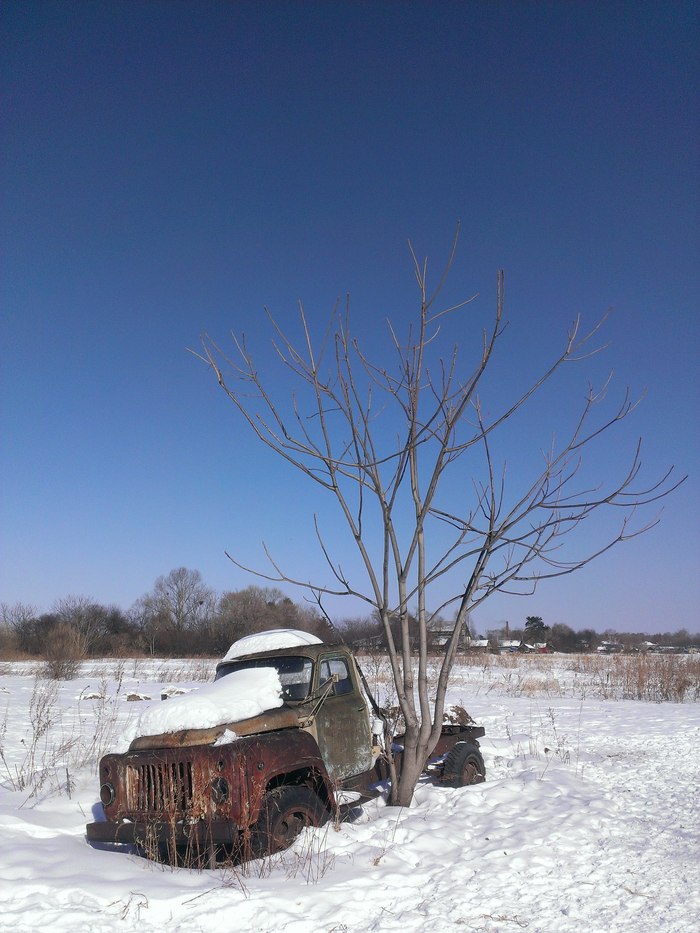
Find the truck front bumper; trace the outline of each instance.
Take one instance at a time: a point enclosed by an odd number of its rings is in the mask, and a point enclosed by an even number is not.
[[[87,823],[86,830],[87,841],[93,843],[132,844],[143,846],[163,844],[195,848],[200,850],[212,845],[234,845],[238,840],[240,834],[237,825],[227,821],[199,821],[194,823],[180,822],[150,822],[144,823],[124,821],[115,822],[107,821]]]

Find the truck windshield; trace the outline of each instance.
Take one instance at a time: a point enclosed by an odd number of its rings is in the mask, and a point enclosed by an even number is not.
[[[312,668],[312,661],[308,658],[297,656],[285,656],[283,657],[261,658],[245,660],[234,660],[218,666],[216,674],[216,680],[233,672],[248,669],[262,667],[276,669],[280,679],[284,700],[305,700],[308,696],[311,682]]]

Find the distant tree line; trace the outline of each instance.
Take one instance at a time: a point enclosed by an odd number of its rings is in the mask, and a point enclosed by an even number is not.
[[[94,657],[156,656],[160,657],[197,656],[217,657],[223,655],[234,641],[253,633],[276,628],[294,628],[311,632],[329,644],[342,640],[361,649],[384,649],[387,639],[378,616],[343,620],[333,627],[314,606],[297,604],[277,588],[252,586],[218,595],[205,584],[199,571],[181,567],[157,579],[152,590],[139,598],[129,610],[104,605],[84,596],[69,596],[58,601],[49,612],[39,612],[33,605],[0,603],[0,657],[41,658],[59,665],[65,658],[76,660]],[[649,637],[643,633],[622,633],[608,629],[599,635],[592,627],[576,631],[561,622],[546,626],[540,616],[528,616],[522,629],[505,624],[486,633],[492,648],[505,639],[530,643],[545,643],[556,652],[594,651],[602,641],[614,641],[631,650]],[[652,636],[656,645],[700,647],[700,635],[681,630]],[[439,646],[440,624],[434,626],[435,647]],[[479,637],[471,626],[471,638]]]
[[[157,579],[152,590],[138,599],[127,612],[116,606],[104,606],[89,598],[70,596],[58,601],[50,612],[40,613],[35,607],[24,604],[0,604],[0,652],[5,656],[15,655],[46,658],[63,647],[80,658],[114,656],[219,656],[226,652],[233,642],[246,635],[274,628],[296,628],[311,632],[326,641],[335,639],[329,625],[315,609],[296,604],[278,589],[252,586],[218,595],[203,582],[200,572],[181,567]]]

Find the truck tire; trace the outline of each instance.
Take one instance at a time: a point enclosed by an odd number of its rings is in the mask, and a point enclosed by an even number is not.
[[[250,839],[250,857],[258,858],[274,854],[288,848],[306,826],[315,827],[323,825],[329,817],[329,812],[318,796],[306,786],[284,785],[271,790],[264,798],[259,817],[251,830]]]
[[[470,741],[463,741],[455,744],[445,758],[442,781],[451,786],[460,787],[482,783],[485,779],[485,768],[483,758],[477,744]]]

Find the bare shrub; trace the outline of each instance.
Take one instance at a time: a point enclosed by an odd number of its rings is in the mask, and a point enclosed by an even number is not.
[[[45,666],[44,671],[46,677],[53,680],[71,680],[77,676],[81,662],[86,656],[84,641],[79,631],[68,623],[58,623],[49,632],[47,636],[44,651]]]

